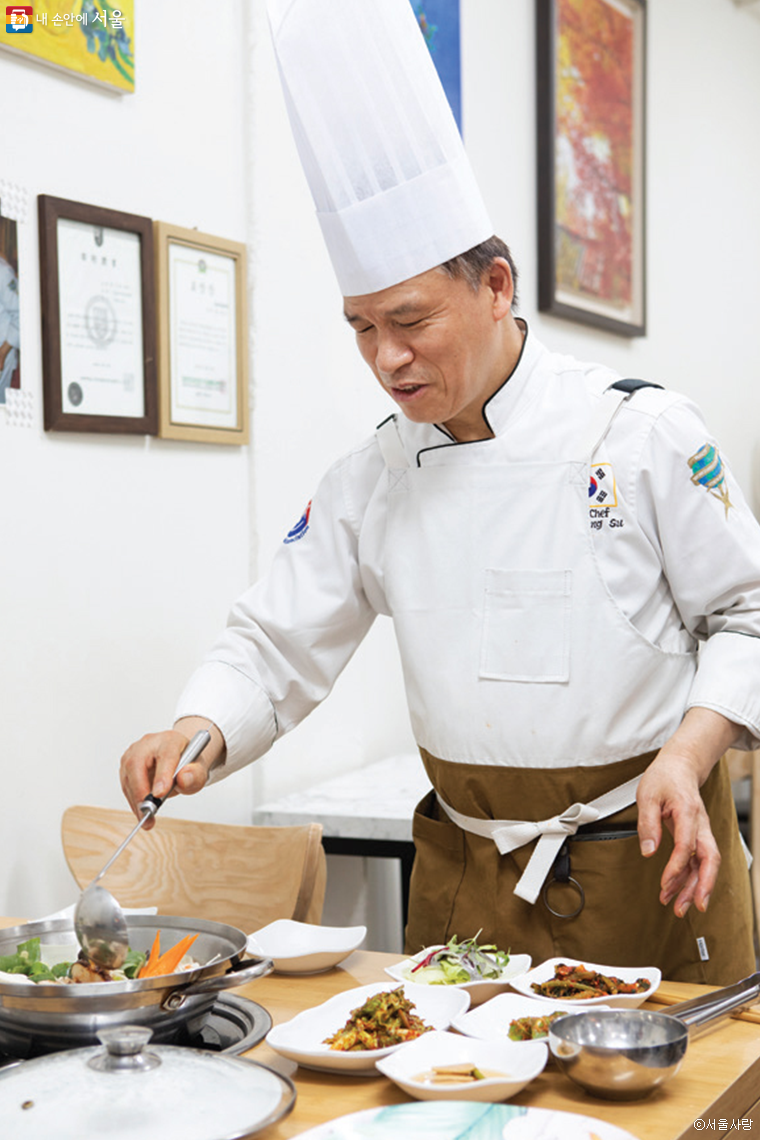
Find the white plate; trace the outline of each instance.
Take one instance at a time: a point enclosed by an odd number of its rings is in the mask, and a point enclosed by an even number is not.
[[[557,957],[548,960],[512,982],[513,989],[544,1004],[550,1004],[555,1007],[565,1006],[569,1000],[573,1009],[605,1005],[611,1007],[637,1008],[657,990],[661,980],[661,971],[653,967],[638,967],[634,968],[603,965],[567,957]],[[553,977],[557,966],[562,963],[572,966],[582,965],[606,975],[614,976],[625,982],[632,982],[640,978],[646,978],[649,983],[647,989],[639,993],[611,995],[607,994],[588,999],[546,998],[531,989],[532,984],[545,982]]]
[[[509,1040],[508,1035],[510,1024],[515,1019],[526,1017],[544,1017],[555,1012],[576,1012],[577,1002],[556,1002],[556,1009],[547,1009],[547,1002],[536,997],[530,998],[518,993],[503,993],[454,1019],[451,1027],[468,1037],[494,1042],[503,1039]],[[510,1042],[520,1048],[533,1043],[532,1041]],[[606,1005],[595,1008],[610,1008]]]
[[[499,1102],[514,1096],[544,1069],[548,1056],[548,1046],[540,1040],[518,1044],[506,1041],[478,1041],[447,1032],[433,1032],[410,1042],[405,1048],[377,1061],[377,1068],[409,1095],[420,1100],[457,1100]],[[497,1071],[500,1075],[476,1081],[439,1084],[418,1080],[419,1076],[435,1066],[460,1063],[473,1064],[485,1072]]]
[[[308,974],[322,972],[332,968],[344,959],[363,942],[366,935],[366,926],[342,927],[317,926],[284,919],[273,922],[250,935],[248,939],[248,949],[251,953],[273,959],[275,972],[287,974]]]
[[[359,1008],[368,997],[398,987],[382,982],[351,989],[335,996],[322,1004],[302,1012],[289,1021],[274,1027],[267,1036],[266,1041],[275,1051],[307,1068],[330,1071],[337,1070],[347,1074],[377,1075],[375,1064],[378,1059],[412,1043],[406,1043],[376,1050],[344,1052],[332,1050],[323,1040],[343,1027],[353,1010]],[[415,1012],[428,1025],[440,1030],[446,1029],[454,1018],[462,1014],[469,1006],[469,995],[460,991],[439,987],[427,987],[405,984],[403,988],[406,996],[415,1003]]]
[[[605,1121],[574,1113],[511,1105],[436,1101],[411,1103],[369,1109],[343,1116],[301,1133],[300,1140],[394,1140],[407,1140],[412,1137],[434,1137],[439,1140],[489,1140],[578,1140],[637,1140],[632,1134]]]
[[[469,993],[471,1006],[475,1006],[488,1000],[512,985],[513,980],[529,971],[531,966],[531,956],[524,954],[510,955],[509,961],[499,977],[494,979],[483,979],[465,983],[447,984],[439,988],[460,989]],[[423,980],[418,981],[408,977],[406,971],[428,956],[432,951],[442,948],[441,946],[430,946],[412,957],[385,968],[385,972],[391,977],[399,981],[410,981],[416,984],[431,985]],[[436,989],[440,984],[434,983]]]

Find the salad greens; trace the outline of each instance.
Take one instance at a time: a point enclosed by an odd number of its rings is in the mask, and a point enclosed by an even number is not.
[[[432,950],[418,962],[404,971],[410,981],[428,984],[462,984],[474,981],[500,978],[509,961],[509,952],[501,951],[493,944],[478,946],[477,939],[481,930],[474,937],[460,942],[455,935],[445,946]]]
[[[48,967],[42,960],[43,949],[40,937],[36,937],[18,945],[15,954],[0,956],[0,972],[12,974],[22,974],[36,982],[56,982],[68,976],[73,963],[69,961],[60,962]],[[120,971],[112,971],[112,977],[134,978],[146,959],[145,953],[136,951],[130,948],[123,966]]]

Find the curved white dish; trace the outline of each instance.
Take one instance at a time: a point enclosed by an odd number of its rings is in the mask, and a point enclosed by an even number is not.
[[[555,1012],[576,1012],[576,1002],[556,1002],[556,1008],[547,1008],[547,1002],[536,997],[530,998],[518,993],[502,993],[458,1017],[452,1023],[452,1028],[463,1035],[473,1038],[493,1042],[503,1039],[508,1040],[509,1024],[516,1019],[526,1017],[545,1017]],[[535,1043],[532,1041],[509,1042],[519,1048]],[[595,1008],[609,1008],[608,1004]]]
[[[557,1137],[567,1140],[588,1140],[592,1136],[599,1140],[637,1140],[630,1133],[605,1121],[576,1113],[513,1105],[439,1101],[435,1102],[414,1102],[364,1110],[337,1118],[300,1134],[300,1140],[355,1140],[360,1136],[365,1140],[404,1140],[411,1137],[433,1137],[437,1140],[459,1140],[466,1135],[468,1140],[494,1140],[495,1136],[507,1140],[553,1140]]]
[[[419,1100],[446,1100],[490,1102],[503,1101],[516,1094],[544,1070],[548,1056],[548,1046],[542,1041],[523,1042],[519,1045],[508,1041],[484,1041],[468,1039],[446,1031],[427,1034],[377,1062],[377,1068],[409,1095]],[[470,1063],[485,1071],[497,1071],[501,1075],[472,1082],[437,1084],[416,1079],[434,1065]]]
[[[499,977],[494,979],[485,979],[442,986],[435,984],[434,988],[459,989],[469,993],[471,1006],[475,1006],[492,998],[512,986],[514,979],[526,973],[531,969],[531,956],[524,954],[510,955],[509,961]],[[407,977],[405,971],[423,960],[431,951],[442,948],[440,946],[431,946],[410,957],[384,969],[390,977],[402,982],[411,981],[415,984],[431,985],[423,981],[417,982]]]
[[[657,989],[661,980],[661,971],[653,967],[619,967],[599,964],[563,956],[549,959],[512,982],[512,986],[516,991],[544,1004],[564,1008],[569,1000],[572,1010],[594,1006],[604,1005],[611,1007],[636,1008],[649,998]],[[587,999],[548,998],[535,993],[531,988],[532,984],[545,982],[553,977],[557,966],[564,963],[571,966],[582,965],[603,974],[615,976],[625,982],[632,982],[640,978],[646,978],[649,983],[647,989],[639,993],[629,994],[607,994]]]
[[[408,1046],[411,1042],[376,1050],[345,1052],[333,1050],[323,1041],[345,1024],[353,1010],[361,1006],[367,997],[398,987],[382,982],[351,989],[335,996],[322,1004],[302,1012],[290,1020],[274,1027],[266,1037],[266,1041],[275,1051],[305,1067],[325,1071],[340,1071],[345,1074],[377,1075],[376,1060]],[[407,997],[415,1003],[415,1011],[427,1025],[439,1030],[447,1029],[454,1018],[462,1014],[469,1006],[469,995],[460,991],[438,987],[404,985],[403,989]]]
[[[342,927],[319,926],[283,919],[271,923],[250,935],[247,943],[250,953],[273,959],[275,972],[287,974],[305,974],[322,972],[332,968],[344,959],[363,942],[366,936],[366,926]]]

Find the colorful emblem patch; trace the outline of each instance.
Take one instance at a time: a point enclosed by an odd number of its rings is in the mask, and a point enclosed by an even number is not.
[[[617,506],[615,479],[611,464],[607,463],[594,465],[591,469],[588,495],[590,508],[595,507],[612,507]]]
[[[722,461],[718,451],[713,445],[706,443],[691,457],[687,461],[692,473],[691,480],[695,486],[702,486],[711,494],[723,503],[727,518],[729,509],[734,505],[730,502]]]
[[[299,540],[308,532],[311,504],[310,500],[303,514],[297,523],[291,529],[283,540],[286,545]]]

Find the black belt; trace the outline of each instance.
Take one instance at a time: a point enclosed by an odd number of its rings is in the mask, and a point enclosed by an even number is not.
[[[551,878],[547,878],[541,893],[544,904],[551,914],[559,918],[573,918],[580,914],[585,904],[585,893],[583,887],[571,874],[570,843],[589,841],[606,841],[637,836],[637,830],[629,825],[608,825],[588,824],[580,826],[575,834],[566,838],[554,861],[551,871]],[[555,884],[561,887],[569,887],[577,894],[578,902],[576,908],[566,912],[557,910],[549,903],[549,891]]]

